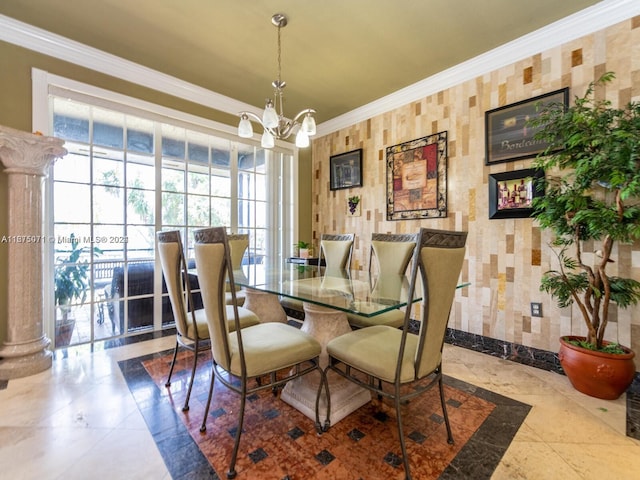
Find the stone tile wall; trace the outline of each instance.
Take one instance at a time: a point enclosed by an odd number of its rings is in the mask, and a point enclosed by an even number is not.
[[[559,310],[550,298],[538,289],[541,273],[556,265],[548,244],[551,235],[541,231],[532,219],[488,219],[488,175],[530,167],[531,159],[485,166],[484,124],[486,111],[570,86],[570,97],[581,96],[589,83],[606,71],[615,71],[617,79],[602,93],[616,105],[640,98],[640,17],[635,17],[606,29],[524,59],[404,106],[315,140],[313,144],[313,225],[316,247],[321,233],[357,233],[352,266],[367,269],[369,240],[373,232],[400,233],[414,232],[421,227],[467,230],[469,234],[462,280],[472,284],[457,293],[449,327],[461,331],[549,351],[556,351],[560,334],[584,334],[582,319],[569,309]],[[387,147],[443,131],[448,130],[448,217],[440,219],[386,221],[386,173],[385,152]],[[363,148],[363,187],[333,191],[329,189],[329,156]],[[609,340],[614,340],[640,351],[640,307],[615,312],[607,335]],[[640,279],[640,244],[620,246],[618,260],[613,266],[611,273]],[[353,195],[361,196],[361,215],[348,215],[347,198]],[[530,302],[542,302],[544,317],[530,317]]]

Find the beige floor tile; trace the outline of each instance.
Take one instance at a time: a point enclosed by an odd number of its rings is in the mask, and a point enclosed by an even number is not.
[[[134,431],[117,429],[113,430],[100,441],[93,445],[89,451],[66,469],[60,477],[60,480],[85,480],[89,478],[93,480],[111,480],[115,479],[142,480],[170,478],[160,454],[157,449],[149,432],[145,430]],[[86,475],[91,472],[90,477]]]
[[[518,400],[533,406],[529,414],[525,420],[525,424],[529,427],[546,442],[558,442],[575,443],[577,437],[581,443],[599,444],[604,443],[625,445],[632,443],[632,440],[622,435],[605,423],[601,422],[582,407],[564,396],[558,394],[554,395],[519,395],[515,396]]]
[[[68,468],[90,453],[95,445],[99,444],[108,434],[110,430],[100,429],[74,428],[34,428],[0,427],[0,465],[2,465],[2,477],[9,479],[50,479],[59,478]]]
[[[547,444],[536,442],[522,442],[514,440],[492,476],[491,480],[553,480],[557,479],[568,480],[585,480],[570,465]]]
[[[637,480],[640,476],[640,452],[637,446],[609,444],[605,442],[595,445],[581,443],[578,436],[578,443],[572,444],[568,443],[564,444],[554,443],[550,445],[574,470],[586,480],[612,479],[621,480]]]

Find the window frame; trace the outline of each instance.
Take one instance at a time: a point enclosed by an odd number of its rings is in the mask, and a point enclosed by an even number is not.
[[[64,96],[94,106],[138,116],[158,122],[170,120],[169,124],[229,140],[236,152],[239,145],[253,147],[255,152],[261,148],[258,141],[251,139],[239,139],[232,127],[144,101],[54,75],[33,68],[33,129],[49,136],[53,126],[53,96]],[[291,244],[292,232],[297,231],[297,206],[292,194],[296,189],[291,187],[297,175],[297,148],[287,148],[279,145],[264,154],[274,156],[269,162],[265,157],[265,162],[269,169],[265,174],[272,176],[278,188],[267,188],[270,192],[265,200],[272,205],[268,213],[269,218],[265,232],[268,248],[271,253],[270,262],[284,262],[282,246]],[[49,337],[53,338],[55,319],[53,296],[54,244],[45,249],[45,261],[43,267],[45,302],[45,330]],[[45,234],[53,233],[53,176],[49,175],[45,183]],[[237,182],[231,182],[231,228],[238,223],[238,199]],[[156,204],[155,231],[159,230],[162,223],[159,203],[162,193],[159,189],[161,166],[156,165]],[[161,306],[161,295],[154,294],[154,331],[162,329]],[[162,278],[159,260],[155,254],[155,292],[161,291]],[[93,326],[89,343],[99,342],[104,339],[94,339]],[[124,332],[125,337],[136,333]],[[236,167],[238,162],[232,162]]]

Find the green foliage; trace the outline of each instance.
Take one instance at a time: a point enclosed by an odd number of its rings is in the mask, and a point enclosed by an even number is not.
[[[624,354],[628,352],[617,343],[608,343],[599,348],[596,347],[591,343],[585,340],[567,340],[567,342],[573,345],[586,349],[593,351],[598,351],[603,353],[616,354]]]
[[[305,249],[309,248],[310,244],[308,242],[302,241],[298,241],[297,243],[297,247],[301,249]]]
[[[633,279],[614,277],[609,277],[611,301],[617,304],[619,308],[624,308],[637,304],[640,296],[640,282]]]
[[[80,303],[84,303],[89,285],[90,275],[90,265],[87,260],[81,260],[82,255],[91,251],[89,247],[84,246],[80,247],[79,239],[72,233],[70,237],[71,250],[66,257],[57,257],[54,278],[54,285],[55,289],[54,296],[56,306],[64,306],[69,305],[76,301]],[[95,246],[93,249],[95,255],[99,255],[103,252]]]
[[[634,280],[608,276],[605,271],[610,263],[613,246],[616,242],[630,243],[640,239],[640,112],[640,102],[631,102],[623,108],[614,108],[604,94],[605,86],[614,79],[614,73],[608,72],[597,81],[590,84],[584,96],[575,98],[572,106],[555,103],[541,107],[540,115],[528,123],[539,130],[534,138],[548,143],[546,150],[536,158],[533,166],[545,170],[546,178],[540,179],[535,188],[545,193],[533,200],[534,215],[542,228],[551,230],[554,234],[553,244],[559,247],[558,260],[561,268],[544,273],[539,289],[551,294],[562,308],[575,303],[582,313],[588,329],[588,342],[599,350],[602,346],[611,301],[623,308],[640,302],[640,283]],[[587,265],[583,260],[584,244],[587,240],[595,253],[593,265]],[[570,246],[573,254],[567,253]]]

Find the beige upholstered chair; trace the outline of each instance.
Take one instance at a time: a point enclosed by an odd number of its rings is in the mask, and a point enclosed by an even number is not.
[[[404,275],[415,248],[416,240],[416,234],[387,234],[373,233],[369,259],[369,272],[376,275],[377,280],[372,289],[372,296],[394,297],[393,293],[385,294],[384,289],[389,282],[384,282],[389,276]],[[398,328],[404,324],[404,311],[395,309],[372,317],[367,317],[355,314],[346,314],[351,327],[360,328],[376,325],[387,325]],[[375,259],[375,269],[373,263]]]
[[[351,257],[355,234],[322,234],[321,237],[318,265],[325,265],[324,273],[332,275],[341,276],[343,271],[350,268]],[[297,299],[285,298],[281,298],[281,303],[284,307],[301,312],[303,311],[303,302]]]
[[[321,234],[320,247],[319,264],[322,265],[323,258],[326,266],[326,271],[334,271],[347,270],[350,268],[352,251],[355,238],[355,234]]]
[[[234,269],[240,268],[244,254],[249,245],[249,234],[228,234],[227,237],[230,250],[232,265]],[[236,287],[236,300],[238,306],[243,306],[245,299],[245,292],[240,287]],[[232,303],[232,297],[229,284],[227,284],[225,297],[227,305]]]
[[[184,255],[180,231],[163,231],[157,232],[158,250],[166,285],[174,316],[176,327],[176,343],[173,357],[167,381],[165,385],[169,388],[179,348],[183,347],[194,352],[193,365],[187,393],[182,411],[187,411],[197,365],[198,353],[209,348],[209,332],[204,310],[193,308],[193,298],[188,277],[187,265]],[[259,323],[258,317],[252,312],[242,308],[240,322],[242,327]],[[235,329],[235,322],[230,326]]]
[[[231,333],[225,314],[225,276],[231,285],[231,294],[235,295],[235,285],[228,242],[224,227],[199,230],[194,233],[196,263],[211,340],[213,374],[203,422],[201,428],[202,432],[206,430],[206,422],[216,379],[242,397],[238,413],[239,419],[227,478],[234,478],[236,474],[235,467],[243,425],[246,398],[260,389],[272,389],[293,379],[314,371],[320,372],[321,378],[316,401],[316,429],[322,431],[318,413],[318,403],[323,386],[327,388],[325,375],[319,365],[320,343],[310,335],[287,324],[272,322],[260,324],[241,329],[239,325],[238,308],[234,301],[232,318],[236,323],[236,330]],[[261,382],[248,382],[259,378]]]
[[[325,373],[330,370],[386,398],[394,399],[398,429],[406,477],[410,479],[410,463],[406,449],[401,416],[401,406],[405,401],[418,395],[438,384],[442,409],[447,431],[449,443],[454,443],[446,407],[442,377],[442,349],[448,320],[465,254],[466,232],[452,232],[422,228],[418,236],[417,247],[414,253],[410,285],[410,297],[416,287],[418,272],[423,285],[422,320],[419,335],[408,332],[411,305],[406,308],[403,329],[380,325],[359,329],[333,339],[326,346],[329,358]]]

